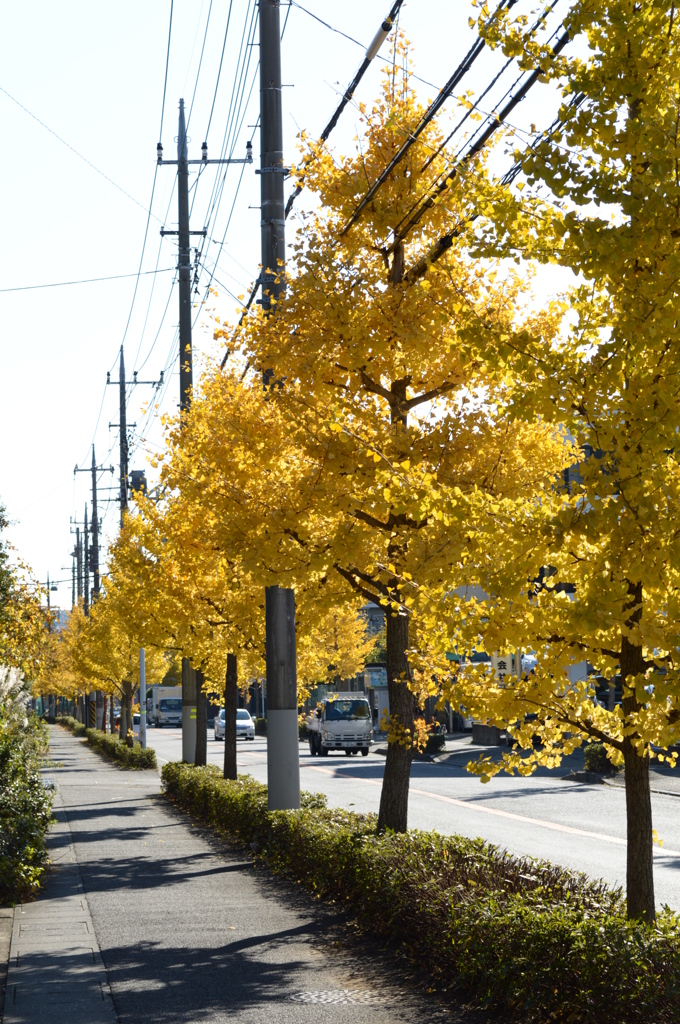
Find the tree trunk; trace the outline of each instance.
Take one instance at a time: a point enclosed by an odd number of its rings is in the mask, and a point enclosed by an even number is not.
[[[625,782],[627,823],[627,910],[629,919],[640,919],[652,924],[655,918],[655,909],[653,867],[653,839],[651,799],[649,775],[649,757],[638,755],[629,737],[624,737]]]
[[[121,704],[121,708],[119,732],[119,740],[130,746],[134,744],[132,714],[133,683],[125,681],[122,688],[123,690]]]
[[[206,765],[207,761],[207,702],[205,693],[203,690],[204,677],[202,671],[196,669],[196,741],[194,765]]]
[[[224,748],[224,759],[223,772],[224,778],[233,780],[237,779],[237,742],[236,723],[238,700],[238,674],[237,657],[233,654],[228,654],[225,681],[224,697],[225,715]]]
[[[626,880],[628,917],[652,923],[655,919],[655,909],[653,867],[653,830],[648,753],[640,757],[629,735],[623,738],[627,823],[627,869]],[[640,708],[634,689],[629,691],[626,686],[627,677],[643,674],[644,666],[642,647],[631,644],[627,636],[622,636],[620,667],[623,690],[622,706],[624,726],[635,720]],[[642,609],[642,584],[629,584],[632,614],[628,624],[632,625],[640,622]]]
[[[127,712],[123,696],[121,700],[119,718],[119,725],[118,738],[119,742],[125,742],[125,738],[127,734]]]
[[[390,718],[391,726],[410,730],[411,740],[413,735],[414,723],[412,694],[404,680],[409,679],[409,668],[407,654],[409,639],[409,620],[407,615],[395,612],[388,608],[386,614],[386,653]],[[387,752],[378,819],[378,831],[389,829],[400,833],[407,830],[409,785],[412,756],[412,746],[409,739],[408,745],[388,741]]]

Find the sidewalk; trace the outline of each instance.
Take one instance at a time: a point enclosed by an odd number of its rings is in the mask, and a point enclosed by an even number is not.
[[[400,1021],[422,1024],[465,1019],[457,1014],[390,982],[378,955],[374,962],[361,950],[352,956],[331,940],[344,936],[339,916],[241,856],[190,824],[160,799],[157,772],[125,772],[107,763],[57,726],[51,729],[50,759],[65,766],[49,770],[59,789],[56,826],[49,837],[55,868],[39,901],[15,909],[4,1024],[139,1024],[214,1024],[237,1021],[246,1024],[306,1024],[319,1019],[319,1006],[323,1019],[344,1024],[393,1024]]]

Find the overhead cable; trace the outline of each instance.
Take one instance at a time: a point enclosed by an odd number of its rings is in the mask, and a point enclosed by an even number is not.
[[[439,260],[452,245],[454,240],[461,234],[464,225],[458,225],[438,240],[425,256],[421,257],[404,275],[404,281],[409,284],[413,283],[425,274],[430,266]],[[527,147],[522,157],[516,161],[500,180],[501,186],[507,186],[513,182],[522,169],[524,159],[528,153],[535,150],[539,143],[548,138],[558,130],[564,122],[563,118],[558,117],[531,145]],[[573,109],[579,107],[585,98],[585,93],[578,93],[571,100],[568,109]],[[468,225],[478,218],[475,214],[465,223]]]
[[[497,115],[492,115],[489,122],[470,148],[455,165],[446,172],[434,189],[431,195],[420,204],[408,218],[395,229],[393,241],[386,250],[388,254],[394,251],[397,246],[420,220],[426,211],[434,205],[437,197],[443,193],[458,174],[462,165],[467,163],[480,152],[493,135],[504,122],[512,111],[524,98],[543,73],[542,68],[537,68],[528,76],[520,87]],[[568,42],[570,37],[568,32],[564,32],[553,47],[552,54],[556,57]]]
[[[133,273],[100,277],[89,279],[83,279],[25,286],[19,286],[7,288],[1,288],[0,293],[17,292],[28,290],[34,290],[101,282],[131,278],[139,276],[139,272],[133,272]],[[167,272],[174,268],[162,268],[143,272],[141,276],[158,274]]]
[[[359,203],[340,233],[340,237],[344,236],[358,219],[363,211],[390,175],[393,170],[403,159],[411,147],[440,110],[455,88],[470,69],[487,44],[483,38],[478,38],[458,66],[448,81],[440,91],[437,97],[430,105],[419,123],[409,135],[398,151]],[[489,24],[505,9],[509,10],[518,0],[502,0],[489,20]]]
[[[125,190],[104,172],[93,163],[34,114],[11,94],[4,87],[0,86],[0,90],[10,99],[46,130],[96,172],[120,192],[147,213],[150,213],[146,206]]]
[[[404,0],[396,0],[367,49],[364,59],[357,72],[345,91],[339,104],[320,136],[320,142],[325,143],[335,127],[343,111],[353,95],[372,61],[378,53],[382,44],[392,27]],[[297,197],[303,191],[303,180],[299,180],[288,200],[285,209],[285,217],[287,218]],[[331,28],[326,22],[322,22],[326,27]],[[306,161],[305,167],[310,162]]]

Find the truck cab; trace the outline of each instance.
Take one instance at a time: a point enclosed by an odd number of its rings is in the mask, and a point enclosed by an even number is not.
[[[343,752],[348,756],[360,753],[366,757],[373,742],[371,710],[368,701],[364,695],[356,692],[330,694],[309,716],[308,723],[310,754],[315,755],[326,756],[331,752]]]

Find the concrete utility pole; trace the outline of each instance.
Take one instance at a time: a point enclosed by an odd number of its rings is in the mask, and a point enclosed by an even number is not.
[[[119,371],[119,430],[120,442],[119,446],[120,478],[120,525],[123,526],[124,516],[128,506],[127,493],[128,465],[128,443],[126,413],[126,389],[124,355],[123,347],[121,344]]]
[[[280,28],[280,0],[259,0],[261,163],[259,171],[261,178],[261,216],[262,308],[268,310],[284,289],[285,231],[284,178],[287,171],[283,162],[282,102]]]
[[[80,528],[76,526],[76,565],[77,587],[77,597],[79,603],[83,597],[83,569],[82,548]]]
[[[259,0],[261,160],[261,218],[262,308],[269,312],[284,290],[285,226],[284,178],[287,172],[283,160],[280,7],[279,0]],[[269,809],[297,809],[300,805],[295,626],[295,602],[293,590],[270,587],[265,590],[265,628],[267,695],[267,749]],[[264,379],[265,386],[273,376],[274,370],[265,369]]]
[[[76,554],[75,549],[72,553],[72,610],[75,606],[76,602]]]
[[[91,466],[92,484],[92,554],[93,590],[93,601],[98,598],[100,591],[99,558],[99,540],[97,510],[97,469],[95,457],[95,448],[93,443],[92,450],[92,462]]]
[[[270,810],[300,808],[299,749],[298,726],[295,628],[295,602],[293,590],[273,586],[265,589],[267,707],[267,749],[268,805]]]
[[[126,379],[123,347],[121,344],[119,367],[119,382],[111,381],[110,372],[107,372],[107,385],[117,386],[119,390],[119,424],[109,423],[109,428],[118,427],[119,431],[119,487],[120,525],[122,529],[124,519],[124,515],[128,507],[129,453],[128,431],[126,405],[128,383],[133,387],[139,384],[150,385],[157,389],[163,384],[164,371],[160,371],[160,377],[158,381],[138,381],[137,376],[137,371],[133,371],[133,379],[129,383]],[[136,422],[131,428],[136,428]]]
[[[140,682],[139,689],[140,713],[140,719],[139,740],[143,749],[146,749],[147,744],[146,725],[146,686],[145,663],[145,649],[140,647],[139,658],[139,678]]]
[[[161,229],[161,235],[178,235],[179,326],[180,380],[180,411],[186,414],[190,407],[193,382],[191,276],[192,269],[190,235],[207,236],[207,229],[191,231],[189,212],[189,165],[252,163],[252,153],[248,144],[245,159],[221,159],[209,160],[207,142],[202,143],[201,159],[189,160],[184,107],[184,100],[180,98],[176,160],[164,160],[162,142],[157,143],[157,164],[177,166],[178,215],[178,231]],[[182,758],[186,762],[195,764],[197,725],[197,704],[198,692],[195,672],[188,659],[182,658]]]
[[[83,605],[84,615],[89,616],[90,598],[90,551],[88,535],[88,511],[86,502],[84,517],[84,532],[83,536],[84,552],[83,583],[84,588],[83,593],[84,603]]]

